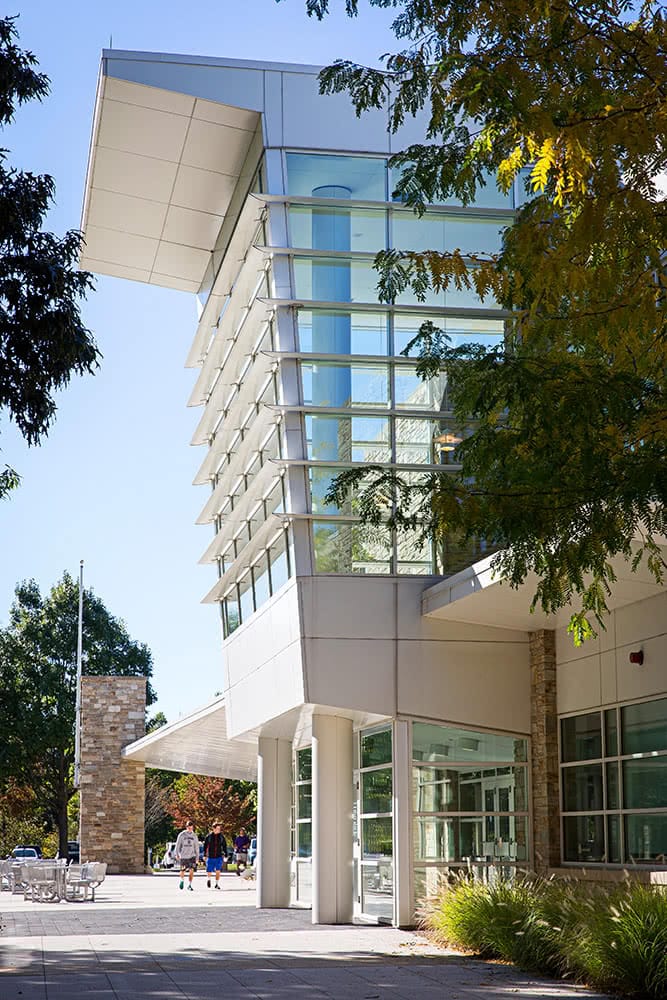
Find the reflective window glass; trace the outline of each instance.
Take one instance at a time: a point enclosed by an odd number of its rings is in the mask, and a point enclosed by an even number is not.
[[[627,754],[660,751],[667,751],[667,698],[654,701],[623,707],[621,713],[622,754]]]
[[[312,747],[307,747],[297,751],[296,758],[296,777],[297,781],[310,781],[312,777]]]
[[[565,768],[562,769],[563,800],[563,810],[567,812],[574,811],[599,810],[603,809],[602,776],[602,764],[590,764]]]
[[[252,569],[255,597],[255,607],[258,608],[269,600],[270,594],[270,590],[268,568],[268,560],[265,555]]]
[[[314,522],[312,527],[315,559],[315,569],[316,573],[357,574],[389,574],[391,563],[391,538],[388,530],[358,523],[332,522]]]
[[[433,460],[432,446],[435,422],[430,419],[396,417],[394,422],[396,441],[396,459],[397,463],[414,464],[430,464]]]
[[[362,813],[392,813],[392,768],[387,768],[362,773],[361,778],[362,802]]]
[[[353,364],[346,365],[338,364],[303,362],[301,366],[303,396],[305,405],[323,406],[335,408],[356,407],[380,407],[387,406],[389,401],[389,374],[387,365]],[[325,461],[328,456],[322,456]]]
[[[329,206],[291,206],[289,210],[290,238],[290,245],[295,248],[341,251],[367,252],[376,253],[386,247],[386,212],[355,207],[347,209]]]
[[[479,187],[474,200],[471,205],[475,207],[512,209],[513,205],[513,192],[511,191],[506,195],[499,190],[496,183],[495,174],[486,172],[484,185]],[[390,192],[393,200],[399,200],[395,193],[395,189],[404,168],[395,167],[390,170]],[[452,195],[443,200],[437,199],[434,204],[462,205],[461,201]]]
[[[252,580],[251,574],[249,572],[238,585],[239,595],[239,599],[241,614],[241,621],[246,622],[255,610],[254,606]]]
[[[495,816],[477,817],[430,817],[418,816],[414,822],[414,859],[424,861],[459,862],[472,860],[483,861],[494,861],[503,859],[510,862],[527,860],[527,818],[514,816],[502,817]]]
[[[608,854],[607,861],[612,864],[616,864],[621,863],[620,816],[616,815],[608,815],[607,820],[608,844]]]
[[[416,409],[445,410],[449,408],[449,404],[447,396],[447,375],[443,372],[433,378],[424,381],[417,373],[414,367],[406,365],[397,365],[394,371],[395,389],[395,404],[396,408]]]
[[[667,755],[659,757],[651,757],[640,759],[622,761],[623,779],[623,808],[628,809],[650,809],[667,808]]]
[[[414,807],[417,812],[451,812],[480,811],[503,812],[524,811],[527,807],[527,769],[523,767],[493,768],[482,771],[472,768],[450,767],[413,767],[413,783]]]
[[[225,618],[226,634],[228,635],[235,631],[240,626],[240,620],[239,605],[235,589],[232,593],[228,595],[224,602],[225,608]]]
[[[384,417],[344,416],[330,416],[318,414],[306,414],[306,430],[308,446],[308,457],[312,460],[328,461],[375,462],[387,462],[391,460],[391,451],[389,441],[389,419]]]
[[[293,261],[295,284],[295,294],[300,299],[322,302],[346,302],[375,303],[379,302],[377,288],[379,276],[373,265],[372,260],[365,260],[337,258],[323,258],[295,257]]]
[[[362,830],[362,858],[387,857],[393,857],[392,817],[378,817],[376,818],[363,818],[361,822]]]
[[[402,531],[397,534],[397,549],[396,572],[400,575],[429,575],[434,572],[432,546],[430,539],[422,539],[420,531],[409,531]]]
[[[472,254],[485,255],[498,253],[501,246],[501,234],[507,223],[494,220],[483,219],[473,216],[450,216],[428,212],[420,218],[411,212],[393,212],[393,246],[399,249],[418,251],[434,250],[442,252],[458,250],[465,255]]]
[[[604,715],[605,721],[605,756],[616,756],[618,752],[617,713],[616,708],[605,711]]]
[[[309,820],[308,822],[301,822],[297,824],[297,832],[298,858],[308,858],[312,856],[312,825]]]
[[[504,335],[504,324],[502,320],[454,318],[435,317],[428,317],[436,327],[445,332],[449,338],[449,346],[456,347],[469,343],[493,347],[502,342]],[[425,318],[423,314],[413,314],[399,313],[394,316],[394,342],[393,353],[397,356],[401,355],[411,341],[417,336]],[[419,355],[419,348],[414,346],[409,356]]]
[[[563,762],[600,758],[602,754],[602,746],[600,712],[577,716],[561,720],[561,758]]]
[[[272,593],[274,593],[288,581],[289,577],[289,569],[287,552],[284,538],[281,538],[270,550],[269,554],[270,564],[271,586]]]
[[[510,736],[472,731],[426,723],[413,723],[413,760],[422,761],[467,763],[475,761],[492,762],[525,762],[527,758],[527,740]]]
[[[299,339],[299,349],[303,352],[316,352],[322,354],[354,354],[382,356],[388,354],[388,319],[385,313],[342,313],[319,310],[299,310],[298,315]]]
[[[596,862],[601,862],[605,860],[604,830],[604,817],[600,815],[567,816],[563,818],[563,832],[564,836],[563,855],[565,861],[585,863]]]
[[[392,737],[391,728],[374,731],[361,733],[361,764],[362,768],[370,767],[392,762]]]
[[[299,819],[310,819],[312,816],[312,787],[311,783],[297,785],[297,793],[298,797],[297,801],[298,815]]]
[[[624,816],[625,832],[625,863],[638,864],[658,863],[664,865],[667,858],[667,813],[654,815],[645,813]]]
[[[607,809],[616,809],[620,808],[619,766],[617,761],[609,762],[605,765],[607,797]]]
[[[307,196],[374,201],[385,201],[387,197],[387,168],[385,159],[356,156],[306,153],[286,153],[287,169],[288,193]]]

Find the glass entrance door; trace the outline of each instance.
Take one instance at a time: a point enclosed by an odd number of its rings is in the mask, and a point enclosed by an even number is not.
[[[355,788],[356,795],[354,825],[355,894],[357,915],[380,922],[392,923],[394,918],[393,812],[393,780],[391,727],[360,732],[360,768],[356,775]]]

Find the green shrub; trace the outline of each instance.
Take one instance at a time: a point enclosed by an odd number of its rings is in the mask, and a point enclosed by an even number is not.
[[[510,883],[501,881],[486,885],[463,876],[446,885],[425,916],[424,924],[440,942],[475,952],[482,957],[502,959],[534,972],[571,977],[594,987],[653,1000],[667,997],[667,892],[634,883],[610,890],[583,883],[520,878]]]

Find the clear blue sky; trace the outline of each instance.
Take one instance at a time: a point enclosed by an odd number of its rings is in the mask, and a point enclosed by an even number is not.
[[[34,577],[45,593],[66,569],[76,576],[80,558],[86,561],[86,582],[127,625],[132,637],[148,644],[154,656],[158,705],[171,721],[210,699],[221,686],[222,653],[217,608],[199,603],[214,581],[214,569],[197,564],[210,539],[210,528],[193,525],[208,493],[190,484],[205,452],[188,444],[200,412],[185,406],[195,374],[183,366],[196,324],[194,296],[101,276],[83,311],[104,356],[98,375],[74,380],[60,396],[56,423],[40,448],[27,449],[3,412],[0,416],[0,462],[12,465],[24,477],[20,488],[0,508],[0,623],[5,624],[17,581]],[[59,234],[79,224],[92,114],[101,48],[118,48],[324,64],[339,56],[372,63],[395,45],[387,12],[367,9],[353,22],[343,15],[343,0],[331,0],[336,13],[322,24],[305,16],[305,0],[244,0],[188,0],[15,0],[6,13],[19,13],[20,45],[33,51],[51,80],[51,95],[41,104],[33,103],[19,111],[14,125],[0,136],[14,166],[55,176],[58,201],[47,223]]]

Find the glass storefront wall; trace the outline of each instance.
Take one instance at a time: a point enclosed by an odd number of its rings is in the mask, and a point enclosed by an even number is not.
[[[312,905],[312,746],[295,751],[293,763],[293,776],[291,870],[291,901],[306,906]]]
[[[610,864],[667,866],[667,697],[563,718],[560,725],[561,745],[561,778],[563,821],[563,862],[584,864]]]
[[[359,787],[357,807],[355,811],[357,827],[356,836],[359,841],[359,852],[357,860],[358,873],[355,881],[361,914],[385,922],[392,922],[394,910],[393,893],[394,888],[393,867],[393,791],[392,736],[391,725],[363,731],[359,734]]]
[[[529,862],[528,777],[527,739],[521,737],[481,732],[441,725],[416,722],[412,725],[413,817],[415,896],[417,903],[436,893],[443,877],[452,870],[468,870],[479,878],[511,877],[515,870]]]

